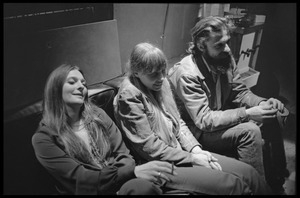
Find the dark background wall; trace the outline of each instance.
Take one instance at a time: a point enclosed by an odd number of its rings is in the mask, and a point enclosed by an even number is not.
[[[296,102],[296,29],[297,25],[296,23],[297,19],[296,12],[297,7],[296,3],[256,3],[252,4],[248,3],[232,3],[231,7],[245,8],[251,13],[266,15],[266,18],[257,61],[255,69],[261,72],[258,83],[252,90],[259,95],[266,97],[279,97],[283,95],[288,95],[289,97],[282,100],[288,99],[290,103]]]
[[[113,20],[113,3],[46,3],[5,3],[3,8],[4,26],[4,32],[5,32],[11,35],[14,34],[21,34],[39,31],[44,30],[64,27],[69,26],[102,21],[109,20]]]
[[[279,92],[287,92],[288,95],[291,95],[291,99],[296,97],[296,53],[296,29],[297,25],[296,23],[297,19],[296,12],[296,4],[288,3],[270,3],[266,8],[266,13],[267,17],[262,40],[261,43],[262,47],[259,55],[257,64],[258,68],[257,69],[261,70],[263,74],[261,77],[261,84],[267,84],[267,88],[263,88],[262,86],[261,90],[258,90],[261,87],[257,87],[257,90],[261,93],[271,94],[267,90],[275,86],[279,86]],[[274,77],[274,86],[267,82],[270,77],[270,82]]]
[[[107,65],[103,61],[113,64],[112,62],[119,61],[119,56],[109,60],[109,57],[113,56],[118,53],[119,43],[118,38],[117,25],[115,24],[116,32],[108,32],[114,30],[110,27],[106,29],[97,25],[86,25],[111,20],[113,20],[113,4],[77,3],[70,4],[66,3],[10,3],[4,5],[4,63],[4,113],[5,117],[41,99],[45,82],[47,77],[54,67],[62,63],[72,60],[74,64],[79,64],[80,67],[84,67],[91,68],[85,71],[87,82],[100,80],[102,75],[107,74],[107,77],[112,77],[113,71],[98,73],[97,70],[101,69],[99,65]],[[116,69],[120,65],[116,64],[112,68]],[[109,33],[100,33],[105,30]],[[117,49],[109,49],[114,47]]]

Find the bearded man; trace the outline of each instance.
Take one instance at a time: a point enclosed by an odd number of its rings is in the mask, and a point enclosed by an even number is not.
[[[283,190],[284,177],[286,173],[286,161],[282,135],[278,120],[282,120],[280,116],[287,111],[283,103],[274,98],[267,99],[256,95],[243,84],[232,54],[228,45],[234,25],[231,21],[225,18],[211,16],[201,20],[191,29],[192,41],[188,50],[189,54],[171,68],[168,73],[168,77],[175,95],[176,101],[183,118],[194,135],[203,147],[206,150],[233,157],[251,165],[263,176],[268,172],[266,179],[276,193]],[[271,151],[271,159],[263,159],[263,146],[267,142]],[[267,161],[269,165],[264,167],[264,161]]]

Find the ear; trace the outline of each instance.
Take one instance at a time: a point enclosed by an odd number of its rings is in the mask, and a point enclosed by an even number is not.
[[[139,73],[138,72],[134,72],[133,75],[134,77],[139,78]]]
[[[199,40],[197,43],[197,47],[202,53],[204,50],[204,40]]]

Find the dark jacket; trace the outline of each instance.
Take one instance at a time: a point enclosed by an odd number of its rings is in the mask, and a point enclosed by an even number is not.
[[[58,182],[68,194],[115,194],[125,182],[133,178],[136,178],[134,172],[135,162],[129,152],[122,139],[121,133],[109,116],[101,109],[98,109],[99,117],[104,121],[105,127],[109,132],[110,136],[111,148],[112,154],[108,161],[109,161],[109,165],[101,170],[96,166],[89,164],[83,163],[68,155],[65,150],[61,139],[59,138],[57,133],[53,131],[42,122],[32,138],[32,142],[37,159]]]
[[[245,121],[248,119],[245,111],[247,107],[255,106],[265,99],[254,94],[244,85],[239,77],[238,69],[235,64],[230,64],[229,70],[220,76],[222,100],[221,101],[222,105],[221,110],[214,109],[214,100],[216,100],[215,89],[215,84],[212,77],[201,57],[196,62],[192,55],[188,55],[179,62],[174,65],[169,71],[169,77],[170,83],[175,94],[178,98],[177,102],[179,107],[184,115],[183,117],[188,126],[195,124],[201,134],[204,131],[208,132],[223,129]]]

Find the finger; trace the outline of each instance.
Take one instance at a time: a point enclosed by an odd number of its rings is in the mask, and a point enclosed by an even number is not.
[[[281,103],[281,111],[284,112],[284,108],[285,108],[283,103]]]
[[[164,166],[158,167],[157,171],[158,169],[158,171],[167,173],[172,174],[172,170],[173,172],[173,175],[177,175],[177,172],[175,171],[176,167],[174,165],[174,169],[173,171],[172,169],[172,165],[170,166]]]
[[[276,114],[272,115],[264,115],[263,114],[262,119],[271,119],[276,118]]]
[[[276,115],[274,114],[279,110],[277,109],[271,109],[269,110],[263,110],[263,115],[274,115],[272,114]]]
[[[204,154],[208,157],[208,161],[212,161],[212,154],[209,152],[208,151],[204,151],[203,154]]]
[[[165,181],[171,182],[171,179],[164,174],[162,172],[159,178],[162,179],[167,180]]]
[[[213,163],[218,167],[221,172],[222,170],[222,168],[220,164],[216,162]]]
[[[280,103],[279,108],[279,109],[282,113],[284,110],[284,104],[282,103]]]
[[[216,169],[222,171],[221,165],[219,163],[215,162],[212,163],[218,168]]]
[[[213,156],[212,157],[212,161],[216,162],[217,161],[219,160]]]
[[[273,108],[278,109],[279,109],[279,107],[281,102],[279,100],[275,99],[273,102]]]
[[[200,165],[201,166],[203,166],[208,168],[212,168],[210,164],[211,161],[206,161],[204,159]]]
[[[158,169],[162,167],[163,167],[167,168],[171,170],[172,168],[172,164],[168,162],[164,161],[156,161],[156,164]]]
[[[267,104],[263,106],[260,107],[264,110],[271,110],[272,109],[272,105],[271,104]]]
[[[219,170],[219,169],[215,164],[215,162],[211,162],[209,163],[212,169]]]

